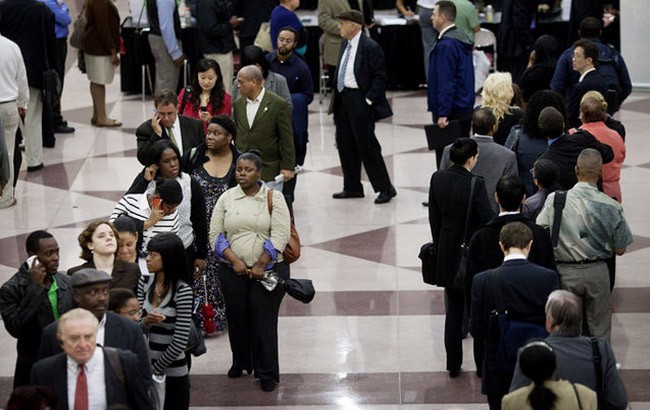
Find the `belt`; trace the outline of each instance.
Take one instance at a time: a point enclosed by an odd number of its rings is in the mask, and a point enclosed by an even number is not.
[[[598,258],[592,260],[572,261],[558,261],[555,263],[560,264],[575,264],[577,265],[594,264],[606,261],[605,260]]]
[[[357,92],[361,90],[358,88],[354,88],[344,87],[344,89],[340,92],[342,93],[353,92]]]

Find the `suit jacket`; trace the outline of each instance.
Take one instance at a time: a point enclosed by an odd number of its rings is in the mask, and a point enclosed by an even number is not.
[[[148,349],[146,345],[141,331],[138,325],[131,321],[119,315],[112,312],[106,312],[106,316],[104,346],[116,348],[132,352],[137,356],[138,364],[144,377],[151,378],[151,370]],[[63,351],[56,336],[57,326],[57,322],[53,322],[43,329],[41,337],[41,343],[38,357],[41,359],[53,356]]]
[[[586,74],[583,80],[577,83],[575,88],[568,101],[567,106],[567,122],[570,127],[578,127],[582,124],[579,118],[579,113],[581,100],[586,93],[586,92],[594,90],[599,92],[603,97],[607,97],[607,86],[605,81],[601,74],[594,70]]]
[[[39,89],[43,88],[43,72],[45,68],[45,60],[43,56],[47,56],[50,68],[55,68],[57,59],[56,38],[54,30],[55,22],[55,15],[44,3],[33,0],[5,0],[0,3],[0,13],[3,17],[0,23],[0,33],[17,44],[20,48],[26,69],[29,86]]]
[[[524,259],[505,261],[500,268],[504,303],[510,319],[545,325],[545,305],[549,294],[559,288],[559,276],[555,271],[541,267],[531,263]],[[471,333],[475,340],[485,343],[484,360],[480,357],[475,357],[477,365],[483,367],[482,378],[482,392],[503,390],[504,384],[507,392],[512,375],[501,375],[495,374],[493,366],[498,338],[488,332],[489,326],[490,314],[496,307],[492,281],[497,268],[480,273],[473,278],[470,317]]]
[[[150,165],[149,152],[151,145],[160,139],[168,139],[167,130],[163,127],[162,136],[158,137],[155,133],[151,124],[151,120],[147,120],[140,125],[136,130],[137,148],[137,156],[138,160],[142,165],[146,166]],[[205,138],[205,129],[202,121],[194,118],[178,115],[178,119],[180,122],[181,136],[183,147],[183,151],[193,148],[204,142]]]
[[[429,196],[429,220],[433,241],[437,246],[437,272],[436,285],[446,287],[453,285],[457,269],[460,246],[463,241],[463,234],[468,206],[471,173],[463,167],[454,165],[449,168],[435,172],[431,178]],[[483,178],[477,177],[467,234],[469,239],[478,226],[490,220],[494,216],[488,201]]]
[[[110,289],[119,288],[124,288],[132,290],[135,294],[137,291],[137,286],[141,273],[138,264],[135,263],[125,262],[115,257],[113,269],[111,275],[113,279],[109,284]],[[71,268],[67,271],[67,275],[71,275],[79,270],[87,268],[95,268],[94,262],[90,261],[78,266]]]
[[[118,350],[120,360],[125,380],[125,385],[121,384],[115,371],[108,360],[102,348],[98,346],[104,357],[104,368],[106,391],[106,400],[108,406],[120,404],[128,406],[133,409],[146,410],[153,410],[154,407],[149,398],[148,386],[145,382],[138,360],[133,352]],[[33,367],[30,385],[46,386],[52,388],[56,393],[58,400],[57,410],[68,410],[67,371],[67,356],[64,352],[57,355],[40,360]]]
[[[342,13],[351,10],[350,5],[348,0],[318,0],[318,23],[323,32],[324,39],[322,49],[322,57],[326,65],[334,66],[338,65],[340,53],[339,53],[343,39],[340,35],[339,26],[339,20],[335,17]],[[361,10],[363,10],[363,2],[359,1]]]
[[[235,143],[239,151],[244,152],[254,148],[262,152],[262,181],[271,181],[283,170],[293,170],[295,166],[295,150],[293,140],[293,131],[291,119],[291,110],[287,101],[266,89],[254,120],[252,128],[249,124],[246,112],[246,98],[243,96],[236,100],[233,106],[234,115],[237,125],[237,137]]]
[[[385,57],[382,49],[374,40],[367,36],[362,32],[360,36],[355,58],[354,71],[354,75],[360,91],[364,94],[365,98],[372,102],[371,108],[373,120],[377,121],[393,115],[391,108],[385,96],[387,77],[385,63]],[[335,85],[334,90],[333,98],[331,99],[329,113],[336,112],[337,107],[340,103],[340,95]],[[345,51],[348,41],[341,42],[339,53],[339,60]],[[335,81],[338,77],[341,66],[337,66]]]
[[[551,144],[546,151],[539,158],[549,159],[558,165],[560,171],[558,182],[562,190],[567,190],[572,188],[578,180],[575,174],[575,166],[579,155],[582,150],[586,148],[593,148],[599,151],[602,156],[603,164],[608,163],[613,160],[614,154],[611,147],[598,141],[594,136],[587,131],[583,130],[579,130],[572,134],[566,133]]]
[[[502,264],[504,256],[499,246],[499,235],[502,227],[511,222],[521,222],[527,225],[533,232],[533,241],[528,259],[531,263],[556,271],[556,264],[549,232],[521,214],[510,214],[496,217],[474,233],[470,242],[470,249],[468,255],[468,273],[472,276],[489,269],[494,269]]]
[[[484,178],[488,197],[490,203],[493,211],[498,214],[499,208],[494,195],[498,181],[505,175],[518,175],[517,161],[515,153],[511,150],[494,142],[493,137],[478,135],[471,137],[478,143],[479,149],[479,154],[478,161],[472,172]],[[451,144],[444,148],[440,169],[445,169],[451,166],[450,153]]]

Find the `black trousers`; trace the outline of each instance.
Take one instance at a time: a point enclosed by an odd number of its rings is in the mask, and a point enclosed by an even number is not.
[[[255,376],[261,379],[272,379],[279,383],[278,337],[277,330],[279,308],[285,293],[283,286],[277,286],[273,291],[269,291],[256,280],[252,280],[244,275],[236,275],[232,269],[226,265],[222,263],[220,273],[222,289],[225,302],[229,338],[233,359],[233,366],[248,370],[253,369]],[[283,262],[277,265],[277,273],[281,278],[289,279],[289,264]]]
[[[460,121],[461,129],[461,133],[458,138],[466,138],[470,137],[471,125],[471,121],[473,112],[469,112],[465,113],[452,113],[447,117],[448,121],[456,120]],[[436,163],[437,169],[440,169],[440,165],[444,149],[440,149],[435,151],[436,155]],[[434,113],[432,113],[432,119],[433,123],[437,123],[439,117]]]
[[[58,97],[56,102],[52,108],[52,118],[53,124],[55,128],[63,123],[64,121],[61,114],[61,95],[63,90],[65,71],[65,63],[67,55],[67,38],[58,38],[56,41],[57,55],[57,59],[55,69],[58,75],[61,82],[61,93],[56,97]]]
[[[38,361],[38,357],[31,357],[18,354],[14,373],[13,386],[14,388],[29,385],[31,374],[32,366]]]
[[[164,410],[185,410],[189,409],[190,403],[190,390],[189,375],[178,377],[166,377]]]
[[[446,310],[444,338],[446,354],[446,367],[448,371],[454,371],[461,368],[463,357],[462,343],[463,335],[463,320],[465,308],[465,291],[462,289],[445,288],[445,306]]]
[[[363,192],[363,187],[361,183],[361,165],[363,164],[375,192],[391,190],[392,186],[381,151],[381,147],[374,132],[375,126],[371,108],[365,100],[364,94],[359,90],[346,89],[333,98],[337,98],[335,106],[336,142],[344,177],[344,191],[351,192]]]

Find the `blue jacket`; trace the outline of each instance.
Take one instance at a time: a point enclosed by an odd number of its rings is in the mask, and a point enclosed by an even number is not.
[[[430,61],[428,77],[428,110],[439,117],[447,117],[453,114],[472,112],[475,99],[474,86],[474,74],[472,50],[472,42],[463,32],[455,27],[451,27],[436,43],[429,57]]]

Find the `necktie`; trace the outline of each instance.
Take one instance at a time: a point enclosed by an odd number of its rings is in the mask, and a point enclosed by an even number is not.
[[[344,54],[343,62],[340,68],[338,73],[337,84],[337,91],[342,92],[345,86],[344,84],[345,74],[347,66],[351,52],[351,43],[349,40]]]
[[[171,126],[169,129],[168,127],[168,134],[169,138],[174,145],[178,146],[178,144],[174,134],[173,129]]]
[[[74,406],[74,410],[88,410],[89,406],[88,393],[88,389],[87,380],[83,364],[79,364],[79,372],[76,385]]]

